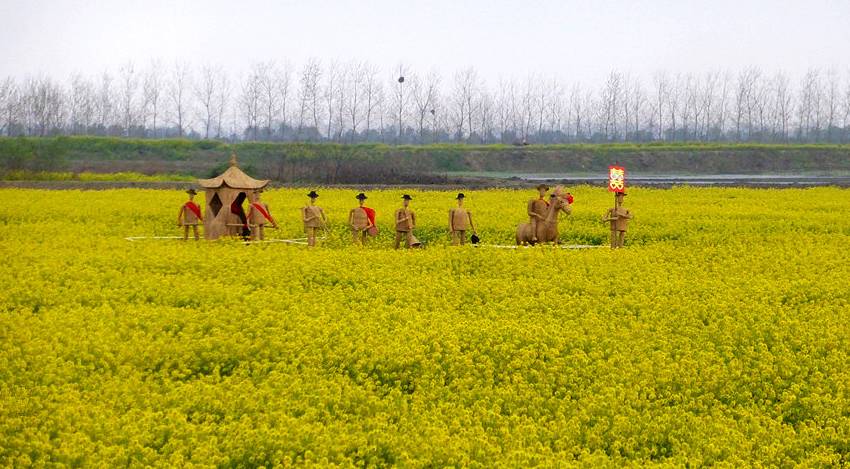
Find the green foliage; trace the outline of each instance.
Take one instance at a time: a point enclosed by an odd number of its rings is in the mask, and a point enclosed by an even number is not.
[[[48,138],[44,139],[35,138],[17,137],[15,138],[0,138],[0,173],[8,171],[53,171],[63,167],[68,148],[61,139]]]
[[[551,172],[599,170],[614,162],[620,162],[640,170],[701,172],[810,171],[850,170],[850,146],[830,144],[783,145],[775,144],[679,143],[657,142],[642,144],[629,143],[534,145],[522,146],[502,145],[435,144],[418,146],[410,145],[314,143],[247,142],[235,144],[206,140],[201,141],[173,139],[158,140],[76,136],[48,138],[0,138],[0,161],[6,169],[56,171],[74,161],[110,161],[121,170],[120,163],[138,161],[165,162],[176,166],[191,162],[194,168],[202,166],[208,170],[196,175],[204,176],[216,166],[226,164],[230,151],[236,151],[241,162],[260,168],[297,167],[309,174],[324,171],[327,164],[367,164],[391,172],[410,167],[421,173],[469,171],[547,171]]]
[[[514,250],[448,246],[445,223],[455,193],[412,191],[419,228],[430,245],[425,249],[399,252],[389,249],[391,216],[402,191],[369,192],[383,234],[363,250],[349,246],[345,220],[356,190],[317,189],[331,220],[330,238],[316,249],[283,244],[245,245],[239,242],[125,241],[127,235],[176,236],[175,211],[185,199],[183,192],[143,190],[83,191],[0,190],[1,198],[20,202],[0,205],[0,275],[5,281],[0,294],[0,466],[47,466],[260,467],[308,465],[445,467],[621,466],[834,467],[850,464],[850,373],[849,229],[839,221],[847,206],[848,190],[632,189],[626,203],[635,215],[625,249],[573,251],[536,248]],[[464,191],[485,243],[509,243],[533,191]],[[598,220],[611,201],[610,193],[577,186],[573,216],[560,222],[565,240],[604,243],[608,229]],[[301,236],[298,208],[306,201],[304,188],[263,193],[282,228],[273,237]]]
[[[0,180],[13,181],[100,181],[123,182],[158,182],[181,181],[193,181],[197,179],[190,176],[181,175],[159,174],[149,175],[133,172],[101,173],[83,172],[79,173],[65,172],[27,171],[20,171],[17,170],[0,173]]]

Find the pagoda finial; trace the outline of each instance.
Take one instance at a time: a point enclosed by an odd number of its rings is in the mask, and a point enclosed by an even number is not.
[[[233,152],[232,150],[229,162],[229,165],[232,167],[236,167],[237,165],[237,156],[234,150]]]

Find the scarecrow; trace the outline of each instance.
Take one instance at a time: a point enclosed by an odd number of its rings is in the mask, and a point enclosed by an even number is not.
[[[473,236],[477,238],[477,234],[473,224],[471,212],[465,209],[463,205],[465,197],[464,193],[459,193],[456,198],[458,206],[449,210],[449,228],[451,235],[453,245],[464,245],[466,242],[466,234],[469,229],[473,231]]]
[[[412,233],[416,225],[415,213],[408,208],[412,197],[406,193],[402,197],[403,203],[403,207],[396,210],[395,215],[395,225],[396,233],[394,247],[398,250],[402,238],[406,238],[406,248],[419,247],[421,244]]]
[[[375,221],[376,214],[374,210],[365,206],[366,195],[361,192],[355,197],[359,202],[359,206],[349,211],[349,225],[352,231],[352,239],[354,244],[364,244],[367,240],[369,236],[377,236],[378,230]]]
[[[538,241],[538,229],[539,222],[545,221],[549,208],[549,203],[546,199],[546,194],[549,189],[548,185],[540,183],[536,188],[538,191],[538,198],[529,200],[527,207],[527,212],[529,216],[529,222],[531,226],[532,244]]]
[[[267,222],[271,224],[272,228],[277,229],[278,225],[275,219],[270,213],[268,205],[260,200],[260,195],[263,189],[257,189],[252,192],[252,200],[249,206],[248,217],[251,227],[251,240],[264,240],[264,234],[265,226]]]
[[[627,194],[624,192],[617,192],[615,196],[615,207],[608,210],[603,220],[610,222],[610,234],[611,248],[614,249],[623,247],[629,220],[634,218],[630,211],[622,206],[624,198]]]
[[[309,194],[307,194],[310,200],[309,204],[302,208],[302,219],[304,224],[304,228],[307,236],[308,246],[316,246],[316,230],[325,228],[327,221],[327,219],[323,209],[315,204],[319,195],[312,189]]]
[[[190,189],[185,192],[189,195],[189,200],[182,205],[178,214],[177,226],[182,226],[184,230],[183,240],[187,240],[190,226],[193,229],[194,239],[199,241],[198,221],[204,222],[200,206],[193,201],[194,197],[197,193],[194,189]]]

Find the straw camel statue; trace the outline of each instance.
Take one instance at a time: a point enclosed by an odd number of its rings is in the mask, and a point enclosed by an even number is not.
[[[533,245],[537,243],[546,243],[551,242],[559,245],[558,216],[560,212],[570,215],[572,211],[571,205],[563,198],[558,193],[551,200],[545,219],[537,222],[537,241],[533,241],[531,223],[523,223],[518,225],[516,233],[516,241],[517,245]]]

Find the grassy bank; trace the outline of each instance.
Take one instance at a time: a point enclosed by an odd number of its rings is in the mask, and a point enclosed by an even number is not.
[[[446,173],[469,172],[547,172],[599,173],[612,163],[622,163],[632,170],[648,173],[667,173],[692,174],[817,172],[850,171],[850,145],[797,145],[657,142],[644,144],[624,143],[600,144],[534,145],[527,146],[443,144],[416,146],[394,146],[382,144],[280,143],[251,142],[234,144],[214,141],[121,139],[102,137],[59,137],[55,138],[0,138],[0,178],[16,172],[99,173],[134,172],[147,175],[170,174],[197,177],[206,177],[225,169],[231,151],[237,151],[241,166],[253,175],[285,182],[341,183],[442,182]]]

